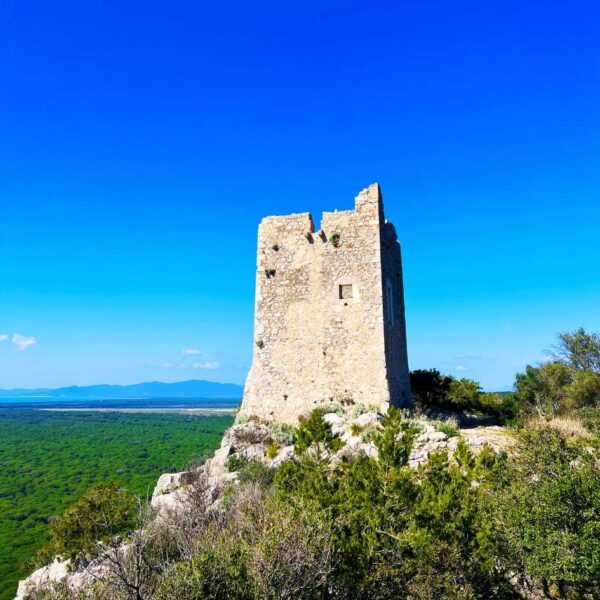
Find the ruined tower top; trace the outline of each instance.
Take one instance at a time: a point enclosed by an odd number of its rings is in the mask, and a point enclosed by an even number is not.
[[[299,416],[318,406],[339,403],[349,406],[361,404],[384,410],[391,404],[400,406],[411,402],[407,355],[401,254],[394,227],[385,221],[381,191],[378,184],[372,184],[355,198],[355,209],[324,213],[319,231],[315,232],[312,216],[308,213],[264,218],[259,227],[256,285],[255,330],[253,364],[246,383],[241,413],[278,421],[295,422]]]

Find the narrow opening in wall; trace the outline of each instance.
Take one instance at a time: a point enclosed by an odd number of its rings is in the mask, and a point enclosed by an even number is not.
[[[387,321],[392,328],[394,326],[393,293],[393,289],[391,283],[388,281],[386,284],[386,313]]]
[[[339,288],[339,299],[352,299],[353,297],[353,286],[354,285],[351,284],[347,285],[340,285]]]

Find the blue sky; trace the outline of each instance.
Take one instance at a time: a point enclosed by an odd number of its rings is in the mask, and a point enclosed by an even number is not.
[[[600,5],[594,1],[435,1],[169,2],[48,2],[3,0],[0,13],[0,388],[198,378],[243,383],[251,357],[256,227],[262,216],[310,210],[318,221],[322,210],[351,208],[356,192],[375,180],[382,185],[387,216],[395,223],[403,245],[410,368],[431,368],[479,379],[487,389],[509,389],[516,371],[541,360],[558,332],[580,326],[600,331]]]

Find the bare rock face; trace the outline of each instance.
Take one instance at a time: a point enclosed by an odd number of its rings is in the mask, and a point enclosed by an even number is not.
[[[266,461],[265,456],[266,445],[271,442],[271,432],[265,424],[252,420],[245,423],[234,425],[226,432],[222,440],[220,448],[216,450],[212,458],[208,459],[205,464],[195,471],[170,474],[163,474],[159,479],[152,496],[151,505],[160,514],[184,509],[186,505],[186,496],[189,485],[197,478],[206,477],[208,488],[207,493],[214,502],[218,497],[218,490],[236,483],[238,474],[234,472],[229,472],[228,463],[231,457],[245,458],[249,460]],[[277,457],[279,465],[283,460],[288,460],[288,453],[284,453],[281,457]]]
[[[206,462],[205,467],[206,472],[209,478],[214,479],[219,477],[227,472],[227,461],[232,453],[232,449],[231,445],[226,443],[224,439],[221,447],[215,452],[213,457]]]
[[[74,568],[70,560],[63,561],[56,557],[52,563],[37,570],[19,584],[15,600],[29,600],[34,593],[44,590],[49,590],[59,584],[65,584],[71,592],[77,592],[86,586],[93,585],[106,569],[105,554],[92,561]]]
[[[343,435],[345,432],[345,421],[343,417],[335,413],[326,413],[323,418],[331,427],[333,435]]]
[[[275,458],[270,461],[270,467],[276,468],[280,466],[284,461],[292,460],[295,454],[294,446],[284,446],[279,452]]]
[[[182,473],[163,473],[159,478],[156,484],[152,496],[160,495],[171,492],[177,487],[179,487],[179,480]]]
[[[66,581],[69,573],[68,569],[71,561],[62,561],[55,559],[52,563],[37,570],[24,580],[19,582],[18,589],[14,600],[27,600],[29,596],[45,586]]]
[[[250,420],[244,423],[232,426],[224,436],[221,446],[228,445],[232,445],[232,452],[238,453],[242,453],[249,448],[258,444],[267,445],[271,440],[271,432],[267,425],[263,423],[254,420]]]
[[[367,412],[360,415],[354,419],[351,423],[363,428],[372,427],[378,426],[380,418],[378,413],[372,412]]]

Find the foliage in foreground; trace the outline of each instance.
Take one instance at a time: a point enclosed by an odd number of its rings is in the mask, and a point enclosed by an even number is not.
[[[206,510],[206,481],[198,480],[192,488],[192,501],[184,515],[149,522],[131,537],[132,553],[118,557],[117,565],[94,590],[94,600],[168,600],[298,598],[309,600],[336,599],[512,599],[532,593],[539,597],[589,600],[599,598],[600,582],[600,439],[598,431],[600,338],[580,330],[562,335],[554,359],[517,377],[516,393],[509,398],[483,394],[477,382],[447,378],[434,370],[413,373],[415,395],[420,402],[462,412],[473,412],[509,420],[518,415],[524,422],[514,454],[507,458],[486,447],[475,456],[463,441],[450,458],[446,452],[430,454],[428,462],[415,471],[407,466],[416,428],[392,408],[371,436],[379,459],[363,454],[345,459],[336,454],[342,443],[317,409],[294,431],[295,459],[282,464],[275,473],[257,461],[232,458],[229,467],[239,473],[239,484],[224,492],[218,510]],[[555,428],[557,415],[567,422],[573,415],[585,417],[582,434]],[[524,418],[537,414],[543,417],[535,423]]]
[[[552,428],[537,428],[521,432],[520,452],[506,476],[507,482],[497,495],[498,519],[506,538],[509,554],[506,558],[515,568],[540,582],[546,592],[554,585],[560,597],[566,597],[569,590],[576,598],[597,591],[600,583],[600,469],[598,440],[582,442]]]
[[[551,428],[533,428],[522,432],[514,458],[496,454],[486,446],[476,457],[462,441],[451,459],[446,452],[432,454],[428,462],[416,471],[406,465],[416,431],[410,421],[404,421],[398,411],[390,410],[373,438],[379,459],[362,455],[349,459],[333,458],[339,442],[319,410],[298,426],[296,459],[281,464],[273,481],[249,461],[229,465],[244,473],[244,481],[227,491],[218,509],[207,510],[207,481],[203,476],[191,485],[186,511],[156,520],[149,520],[129,539],[132,551],[117,558],[114,567],[86,598],[97,600],[306,599],[505,599],[518,598],[529,589],[553,598],[592,598],[600,580],[600,479],[597,438],[577,439]]]

